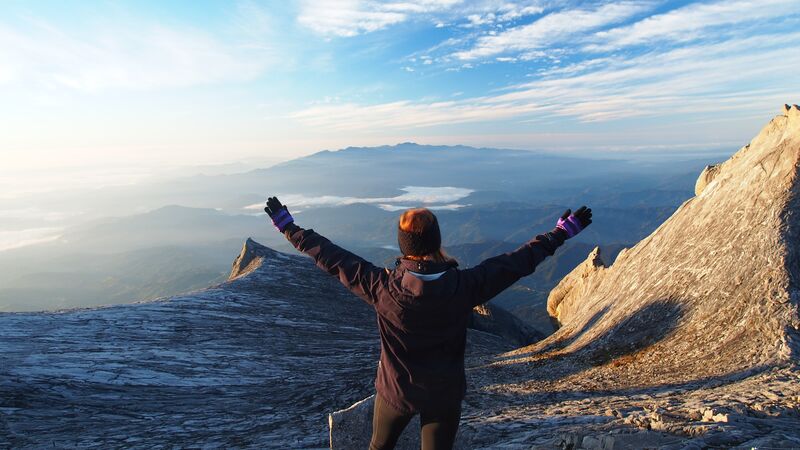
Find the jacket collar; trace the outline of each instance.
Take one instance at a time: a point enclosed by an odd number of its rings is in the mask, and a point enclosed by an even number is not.
[[[396,268],[410,271],[421,274],[434,274],[443,272],[447,270],[458,266],[457,262],[443,263],[439,263],[428,261],[417,261],[404,258],[398,258],[396,261]]]

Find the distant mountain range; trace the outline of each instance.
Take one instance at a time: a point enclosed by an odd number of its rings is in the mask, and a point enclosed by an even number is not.
[[[696,174],[707,161],[674,161],[664,166],[634,160],[567,157],[550,153],[455,146],[429,146],[406,143],[392,146],[325,151],[267,168],[231,175],[193,176],[131,186],[110,188],[77,196],[66,194],[49,197],[46,202],[68,210],[92,212],[65,229],[56,241],[0,252],[0,310],[36,310],[131,302],[184,292],[221,280],[242,239],[251,236],[278,250],[293,251],[267,221],[260,206],[268,195],[281,195],[301,225],[312,228],[368,258],[390,265],[396,256],[396,222],[399,208],[422,205],[434,207],[441,221],[445,246],[468,266],[496,252],[513,248],[535,235],[550,229],[563,209],[589,203],[595,210],[595,223],[571,245],[604,245],[617,250],[647,235],[691,194]],[[564,255],[540,269],[532,282],[519,286],[537,292],[534,311],[523,314],[529,322],[541,315],[544,295],[580,259],[565,248]],[[502,297],[496,303],[521,313],[527,307]]]

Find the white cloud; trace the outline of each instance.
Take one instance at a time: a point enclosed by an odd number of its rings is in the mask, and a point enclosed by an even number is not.
[[[526,16],[540,13],[543,9],[537,1],[510,2],[497,0],[417,0],[395,1],[361,0],[303,0],[297,20],[303,26],[322,36],[351,37],[383,29],[393,25],[420,17],[434,16],[435,28],[441,28],[454,21],[468,21],[461,25],[476,26],[514,20]]]
[[[732,26],[745,22],[752,23],[759,20],[782,17],[792,13],[800,13],[800,4],[795,0],[740,0],[692,4],[661,14],[651,16],[630,25],[597,32],[592,39],[593,43],[585,47],[586,50],[597,51],[608,51],[632,45],[648,43],[656,40],[669,41],[686,41],[706,36],[721,25]]]
[[[338,206],[356,204],[374,204],[384,209],[390,206],[405,209],[410,208],[405,206],[401,207],[397,204],[408,204],[425,205],[441,203],[451,203],[464,198],[471,194],[474,190],[465,188],[453,187],[434,187],[408,186],[400,189],[406,193],[393,197],[358,197],[324,196],[312,197],[296,194],[281,194],[280,198],[287,205],[294,208],[304,208],[316,206]],[[264,204],[259,203],[245,207],[245,209],[260,210],[264,209]],[[462,206],[434,205],[428,207],[444,209],[461,207]]]
[[[247,51],[221,41],[199,29],[169,27],[155,23],[109,23],[105,25],[77,30],[60,28],[45,22],[29,24],[25,32],[0,23],[0,83],[18,82],[56,88],[68,88],[87,91],[93,91],[113,88],[142,89],[173,87],[231,81],[249,80],[259,75],[268,64],[263,52]]]
[[[472,60],[505,53],[531,51],[544,48],[555,43],[562,42],[574,36],[618,22],[631,17],[650,7],[650,2],[626,1],[605,4],[593,9],[568,9],[548,14],[529,24],[513,27],[495,35],[488,35],[480,37],[470,49],[454,53],[455,57],[462,60]]]
[[[364,0],[305,0],[302,5],[300,13],[297,20],[300,24],[321,35],[329,35],[341,37],[350,37],[379,30],[391,25],[406,21],[410,15],[431,12],[446,9],[460,2],[462,0],[413,0],[402,2],[384,2]]]
[[[442,210],[451,211],[460,209],[471,205],[467,204],[447,204],[443,205],[432,205],[427,206],[428,209],[433,210]],[[381,204],[377,207],[386,211],[394,212],[399,211],[403,211],[409,209],[415,208],[417,206],[409,205],[401,205]]]
[[[300,24],[321,35],[332,35],[342,37],[349,37],[378,30],[390,25],[406,20],[406,14],[394,11],[388,11],[380,8],[374,9],[365,7],[365,2],[357,0],[309,0],[303,3],[302,10],[297,20]]]
[[[384,133],[442,125],[477,122],[542,121],[561,117],[586,122],[606,121],[635,117],[677,116],[694,113],[712,114],[739,111],[753,112],[756,108],[774,109],[774,104],[786,102],[785,97],[800,92],[800,79],[789,74],[800,73],[800,52],[787,52],[786,48],[800,48],[800,32],[735,39],[721,43],[657,51],[630,58],[600,58],[544,73],[541,78],[531,82],[513,86],[492,95],[437,102],[422,102],[402,101],[370,105],[348,104],[319,105],[294,113],[291,117],[311,127],[341,132]]]

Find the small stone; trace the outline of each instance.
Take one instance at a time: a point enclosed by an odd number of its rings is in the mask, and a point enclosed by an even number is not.
[[[590,450],[602,450],[603,448],[601,440],[599,438],[592,436],[587,436],[583,438],[581,445],[583,449]]]
[[[728,414],[716,413],[711,409],[706,409],[703,414],[703,422],[723,422],[727,423],[729,420]]]

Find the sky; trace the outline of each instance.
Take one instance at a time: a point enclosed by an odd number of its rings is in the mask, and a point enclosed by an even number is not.
[[[24,191],[82,184],[122,183],[182,167],[230,164],[261,166],[327,149],[407,142],[536,149],[585,154],[604,152],[664,152],[678,154],[741,148],[786,103],[800,102],[800,1],[791,0],[661,1],[655,0],[591,1],[414,0],[182,1],[2,1],[0,11],[0,197]]]

